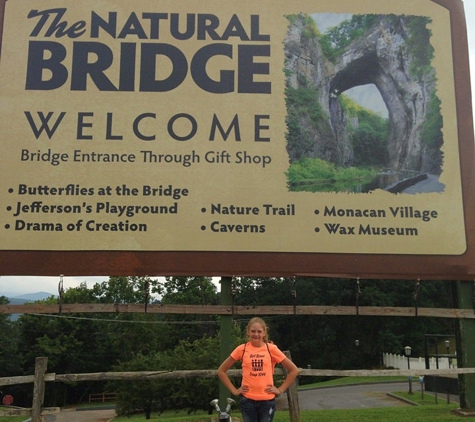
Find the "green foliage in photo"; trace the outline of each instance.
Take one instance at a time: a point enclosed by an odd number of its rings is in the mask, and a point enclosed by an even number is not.
[[[382,117],[376,113],[358,104],[347,96],[343,94],[339,96],[340,104],[345,112],[348,120],[354,117],[357,122],[356,128],[348,124],[348,130],[353,149],[354,157],[353,166],[377,166],[384,167],[387,162],[387,142],[389,134],[389,119]]]
[[[329,115],[323,108],[318,99],[318,90],[309,86],[302,86],[296,89],[289,86],[286,90],[287,112],[287,120],[286,118],[287,130],[286,136],[287,142],[287,150],[290,157],[295,157],[291,161],[311,155],[314,147],[314,130],[317,128],[319,135],[324,138],[333,136]]]
[[[361,14],[359,15],[354,15],[348,20],[344,21],[338,25],[327,30],[324,35],[321,36],[319,41],[325,55],[330,62],[335,62],[345,49],[355,40],[359,38],[372,27],[378,18],[378,15],[368,14]]]
[[[352,185],[355,181],[368,182],[377,174],[377,170],[369,168],[347,167],[339,167],[332,163],[321,159],[304,158],[291,164],[286,174],[288,179],[288,186],[290,191],[308,190],[302,187],[310,185],[314,185],[316,191],[324,191],[345,190],[345,186]],[[336,186],[341,185],[340,189]]]

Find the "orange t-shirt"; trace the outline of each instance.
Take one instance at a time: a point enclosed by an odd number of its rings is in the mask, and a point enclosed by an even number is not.
[[[242,360],[242,385],[249,386],[249,391],[243,394],[246,398],[257,400],[270,400],[274,398],[274,394],[264,392],[268,385],[273,385],[273,371],[275,363],[281,363],[286,357],[278,348],[277,346],[271,343],[264,344],[258,348],[254,347],[250,342],[239,346],[231,353],[231,357],[235,360]]]

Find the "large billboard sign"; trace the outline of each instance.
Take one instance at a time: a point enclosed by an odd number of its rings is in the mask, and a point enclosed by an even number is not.
[[[94,274],[317,275],[391,277],[472,278],[475,274],[473,234],[473,142],[466,34],[461,0],[422,0],[415,2],[333,0],[252,1],[121,1],[5,0],[0,71],[0,192],[0,270],[2,274]]]

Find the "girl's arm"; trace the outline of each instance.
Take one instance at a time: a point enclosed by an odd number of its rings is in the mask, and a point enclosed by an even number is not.
[[[227,371],[237,362],[230,355],[220,366],[217,371],[217,374],[224,386],[229,390],[232,395],[238,396],[247,389],[243,386],[237,388],[234,386],[227,374]]]
[[[283,367],[288,371],[287,376],[282,384],[278,388],[281,394],[287,390],[293,383],[296,378],[300,372],[300,370],[289,358],[285,358],[281,363]]]

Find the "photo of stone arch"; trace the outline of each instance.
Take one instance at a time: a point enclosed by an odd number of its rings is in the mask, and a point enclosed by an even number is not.
[[[440,108],[441,103],[437,95],[437,76],[432,64],[434,49],[431,44],[430,18],[422,16],[394,15],[303,14],[286,16],[289,22],[287,35],[284,41],[286,86],[287,125],[286,144],[290,165],[287,174],[289,191],[336,192],[349,192],[366,193],[379,188],[394,193],[412,193],[443,192],[445,186],[438,181],[443,169],[443,121]]]

